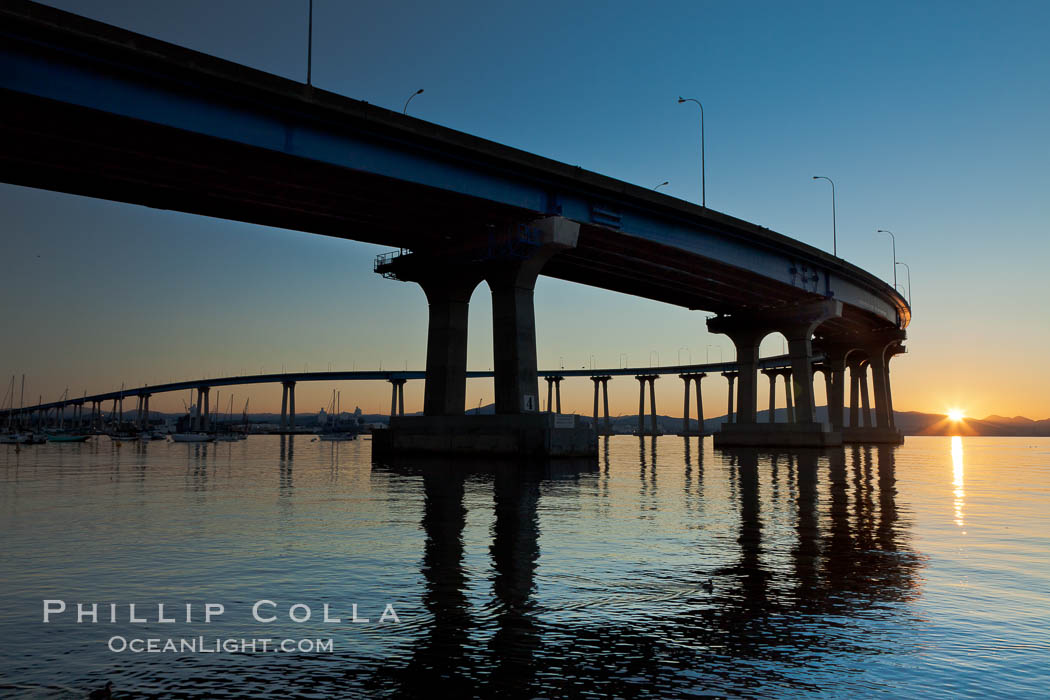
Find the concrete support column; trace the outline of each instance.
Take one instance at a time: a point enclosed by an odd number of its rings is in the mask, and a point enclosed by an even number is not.
[[[860,361],[855,361],[850,363],[849,367],[850,377],[850,403],[849,424],[851,428],[859,427],[860,415]]]
[[[638,420],[638,435],[643,436],[645,431],[644,424],[645,408],[645,389],[646,377],[643,375],[639,375],[635,377],[639,384],[639,397]]]
[[[547,384],[547,397],[546,410],[549,414],[552,410],[553,396],[553,386],[554,382],[553,377],[548,376],[544,378]]]
[[[601,378],[596,376],[591,377],[593,384],[593,418],[595,431],[600,432],[598,427],[599,409],[599,386],[601,382]]]
[[[736,332],[728,334],[736,347],[738,370],[736,423],[754,425],[757,421],[757,379],[759,344],[765,332],[754,330]]]
[[[786,329],[785,335],[788,340],[788,346],[792,372],[792,387],[796,419],[799,424],[815,423],[815,416],[813,392],[812,361],[812,324],[806,323],[798,326]]]
[[[494,372],[494,380],[496,412],[500,414],[513,414],[538,412],[538,389],[535,324],[533,297],[535,275],[516,274],[519,270],[512,270],[488,278],[492,293]]]
[[[782,370],[782,375],[784,379],[786,403],[787,421],[789,423],[795,423],[795,413],[793,399],[792,375],[790,370]]]
[[[391,384],[392,388],[391,403],[391,409],[390,416],[404,415],[404,386],[407,381],[405,378],[392,378],[388,380]]]
[[[556,404],[556,414],[562,414],[561,403],[560,385],[564,377],[559,376],[554,379],[555,386]]]
[[[870,408],[867,376],[868,370],[868,362],[866,361],[860,365],[861,372],[859,376],[859,383],[861,392],[862,422],[863,427],[871,427],[871,412]]]
[[[727,421],[727,423],[734,423],[734,385],[737,376],[735,372],[728,372],[722,374],[728,381]]]
[[[280,428],[281,432],[285,432],[287,429],[287,406],[288,402],[289,386],[287,382],[282,382],[282,396],[281,409]]]
[[[655,395],[655,381],[658,377],[658,375],[652,375],[649,377],[650,397],[651,421],[651,433],[654,437],[658,435],[657,414]]]
[[[895,419],[894,415],[892,395],[890,375],[890,370],[889,368],[891,356],[887,356],[885,366],[885,389],[887,402],[889,426],[895,430]]]
[[[496,413],[501,414],[516,414],[538,412],[538,389],[534,303],[533,298],[535,282],[545,263],[558,252],[576,247],[580,225],[562,217],[549,217],[530,224],[528,228],[535,234],[536,247],[524,246],[522,259],[497,262],[487,266],[485,278],[492,292],[494,375]],[[513,232],[509,240],[511,249],[523,242]]]
[[[775,422],[775,402],[776,380],[778,372],[775,370],[762,370],[762,373],[767,376],[769,383],[768,419],[769,424]]]
[[[704,373],[693,374],[696,385],[696,403],[698,426],[698,435],[703,436],[705,432],[704,427],[704,416],[701,384],[702,386],[702,379],[707,375]]]
[[[471,269],[444,271],[441,276],[419,282],[427,297],[429,308],[429,317],[423,411],[426,416],[451,415],[463,415],[465,407],[469,301],[481,278],[480,271]]]
[[[150,395],[146,394],[143,398],[144,422],[143,427],[148,429],[149,423],[149,401]]]
[[[611,434],[611,426],[609,410],[608,383],[611,378],[609,375],[602,378],[602,380],[605,430],[607,435]]]
[[[829,414],[829,423],[830,421],[830,408],[833,391],[833,378],[831,370],[826,364],[822,371],[825,382],[826,404],[829,408],[828,412]]]
[[[684,397],[683,420],[683,426],[682,431],[683,435],[688,435],[690,431],[689,421],[690,405],[690,383],[692,379],[692,376],[687,374],[683,374],[679,377],[684,381]]]
[[[840,357],[832,357],[828,361],[831,376],[828,400],[828,412],[833,431],[841,432],[843,428],[844,402],[845,389],[844,385],[845,377],[845,360]]]
[[[886,362],[884,354],[884,348],[879,347],[869,350],[869,362],[872,372],[873,385],[875,404],[875,414],[876,426],[880,429],[887,429],[891,428],[889,408],[888,385],[888,378],[886,370]]]
[[[293,433],[295,429],[295,382],[289,382],[289,401],[288,424],[288,430]],[[205,398],[207,402],[207,393]]]

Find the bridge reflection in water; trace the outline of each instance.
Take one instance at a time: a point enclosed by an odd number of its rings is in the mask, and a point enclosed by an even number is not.
[[[638,500],[633,513],[615,512],[621,504],[598,506],[594,513],[582,502],[577,537],[591,539],[602,557],[647,559],[644,552],[628,551],[645,541],[644,526],[638,525],[634,537],[620,542],[621,525],[605,529],[596,519],[646,519],[646,512],[684,498],[681,526],[692,527],[699,541],[706,529],[725,529],[720,556],[712,557],[710,546],[677,553],[678,562],[666,562],[658,541],[644,581],[577,581],[563,554],[544,551],[548,536],[541,526],[546,492],[563,508],[567,484],[576,484],[583,502],[593,494],[603,501],[624,477],[611,471],[610,442],[605,439],[598,468],[542,474],[492,462],[467,471],[462,464],[426,462],[373,465],[373,479],[408,477],[420,480],[424,498],[420,522],[426,538],[420,566],[425,583],[422,603],[431,618],[406,663],[390,662],[370,678],[368,688],[420,695],[441,687],[457,694],[529,696],[595,693],[664,695],[692,689],[718,693],[827,689],[820,677],[829,659],[899,652],[908,645],[902,633],[886,634],[891,625],[904,622],[896,607],[916,596],[922,558],[913,552],[897,507],[894,447],[865,447],[773,453],[741,448],[713,453],[724,478],[712,479],[703,449],[694,440],[638,439]],[[464,536],[468,517],[465,494],[470,485],[491,484],[493,517],[488,572],[469,565]],[[538,589],[565,586],[556,596],[560,608],[551,608]],[[553,548],[567,538],[563,516],[549,539]],[[682,490],[656,493],[662,471]],[[618,589],[636,588],[644,592],[618,601]],[[490,601],[478,606],[479,587],[489,589]],[[692,574],[683,578],[679,563],[691,559]],[[543,569],[544,556],[557,562],[557,571]],[[665,445],[672,454],[671,461],[660,462]]]
[[[846,695],[868,695],[895,688],[901,674],[911,674],[909,688],[952,670],[928,661],[930,630],[917,600],[924,558],[912,546],[911,505],[897,503],[897,464],[908,473],[911,498],[938,499],[938,492],[917,490],[911,474],[922,469],[922,448],[854,447],[784,453],[712,449],[711,439],[616,436],[600,440],[598,460],[536,471],[509,463],[452,461],[374,462],[367,439],[346,443],[313,442],[305,436],[262,436],[236,443],[124,445],[101,441],[0,452],[0,473],[9,485],[0,514],[8,563],[0,609],[33,612],[33,625],[17,615],[0,618],[0,637],[20,639],[27,653],[0,662],[0,671],[14,683],[95,688],[112,679],[123,693],[239,697],[421,695],[547,697],[587,695],[792,695],[832,689]],[[178,660],[147,654],[115,658],[98,640],[112,634],[143,635],[140,626],[37,625],[38,590],[82,591],[86,600],[177,600],[181,596],[228,602],[228,618],[210,626],[178,625],[177,635],[336,637],[335,653],[313,655],[198,655]],[[394,602],[401,621],[395,624],[251,624],[245,603],[264,598],[280,602],[332,602],[346,622],[352,602],[375,620],[387,602]],[[961,489],[961,472],[944,484]],[[75,648],[77,664],[63,663]]]

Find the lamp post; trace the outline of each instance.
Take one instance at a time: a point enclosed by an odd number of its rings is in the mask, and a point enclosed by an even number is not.
[[[406,101],[405,105],[403,109],[403,114],[407,114],[407,108],[414,97],[424,92],[424,89],[420,88],[420,89],[413,93]]]
[[[308,59],[307,82],[308,86],[312,84],[312,26],[313,4],[313,0],[309,0],[308,21]]]
[[[907,274],[908,292],[908,300],[909,308],[912,304],[911,286],[910,275],[910,267],[907,263],[901,262],[895,262],[895,266],[897,265],[901,265],[905,266]]]
[[[665,181],[653,187],[654,191],[659,189],[660,187],[665,186],[669,184],[669,181]]]
[[[702,187],[702,199],[701,204],[703,208],[706,208],[706,187],[705,164],[704,122],[704,111],[701,102],[692,98],[686,98],[678,97],[678,103],[693,102],[697,104],[700,108],[701,144],[701,165]]]
[[[820,179],[825,179],[831,184],[832,192],[833,218],[833,255],[837,258],[837,222],[835,202],[835,186],[833,181],[829,177],[823,176],[813,176],[813,180]]]
[[[895,289],[897,284],[896,269],[897,264],[895,254],[895,236],[891,231],[879,229],[877,232],[887,233],[891,236],[892,244],[893,263],[894,285]]]

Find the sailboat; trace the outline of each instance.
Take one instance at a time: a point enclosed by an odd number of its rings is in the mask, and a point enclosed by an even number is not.
[[[226,415],[225,428],[222,432],[217,432],[216,437],[216,441],[225,441],[229,442],[238,441],[239,437],[232,430],[232,418],[233,396],[231,393],[228,411]]]
[[[351,441],[357,439],[358,432],[356,423],[349,426],[341,426],[339,422],[341,407],[340,408],[341,397],[341,393],[337,395],[334,389],[331,407],[332,413],[329,420],[329,424],[322,429],[318,437],[322,441]]]
[[[197,430],[201,420],[200,415],[200,405],[192,405],[192,389],[190,396],[191,402],[187,409],[187,415],[185,418],[188,422],[189,431],[185,432],[177,432],[170,435],[173,442],[191,442],[196,443],[213,441],[216,436]],[[180,420],[180,427],[184,424]]]
[[[90,435],[80,433],[74,430],[66,431],[64,427],[64,415],[59,419],[57,430],[45,432],[46,440],[52,442],[86,442],[90,437]],[[60,401],[67,401],[69,392],[67,387]]]

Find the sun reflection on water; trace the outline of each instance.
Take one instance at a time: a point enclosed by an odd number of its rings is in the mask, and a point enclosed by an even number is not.
[[[965,504],[963,452],[962,444],[962,440],[960,436],[953,436],[951,439],[951,450],[953,469],[954,505],[955,524],[959,527],[965,527],[963,508]]]

